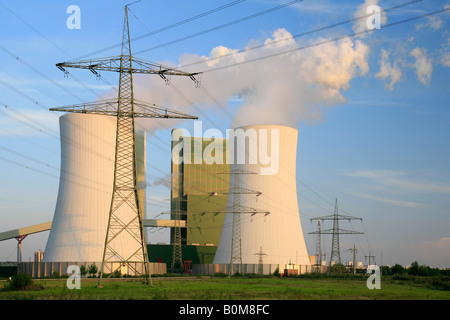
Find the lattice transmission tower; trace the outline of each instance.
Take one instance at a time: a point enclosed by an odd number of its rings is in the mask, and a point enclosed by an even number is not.
[[[321,266],[322,264],[322,257],[323,257],[321,245],[321,221],[322,220],[318,219],[317,230],[316,249],[316,265]]]
[[[188,76],[198,84],[195,76],[199,73],[190,73],[132,57],[127,5],[125,9],[121,55],[115,57],[92,59],[59,63],[55,65],[66,74],[68,74],[67,68],[74,68],[87,69],[99,77],[99,71],[119,72],[119,87],[117,99],[113,99],[49,109],[55,111],[107,115],[117,117],[113,189],[104,246],[99,282],[99,287],[101,287],[105,267],[111,266],[109,273],[113,273],[120,268],[125,265],[137,275],[145,277],[147,284],[151,284],[149,262],[142,220],[144,216],[137,196],[135,128],[135,118],[192,119],[198,119],[193,116],[136,100],[133,91],[133,74],[147,74],[158,75],[166,81],[171,76]],[[115,245],[119,239],[127,239],[127,250]]]
[[[263,256],[266,255],[268,255],[263,252],[261,245],[259,253],[254,254],[259,256],[258,261],[258,275],[261,276],[263,275]]]
[[[329,265],[331,266],[332,262],[341,264],[340,249],[340,234],[364,234],[356,231],[341,229],[339,227],[339,220],[345,220],[349,221],[354,220],[358,220],[362,221],[362,219],[357,217],[342,215],[338,214],[337,197],[335,203],[334,214],[332,215],[325,216],[313,218],[309,220],[318,220],[322,221],[327,220],[333,220],[333,228],[325,230],[320,230],[313,232],[308,233],[311,234],[331,234],[332,238],[331,253]]]
[[[240,180],[240,175],[253,174],[257,173],[244,171],[239,169],[234,169],[229,174],[233,176],[233,184],[226,193],[234,195],[231,210],[227,209],[226,213],[232,213],[232,227],[231,250],[230,257],[229,278],[233,273],[233,264],[239,264],[239,272],[241,271],[242,261],[242,245],[241,239],[242,235],[241,228],[241,214],[249,214],[252,216],[256,214],[261,214],[268,215],[270,212],[249,207],[241,204],[241,194],[255,194],[258,198],[262,193],[259,191],[243,188],[242,188]]]
[[[172,257],[172,262],[171,266],[172,272],[176,271],[177,269],[181,272],[183,270],[182,251],[182,246],[181,225],[180,227],[181,221],[181,217],[182,215],[186,216],[187,215],[186,211],[183,211],[177,208],[177,209],[171,212],[172,218],[176,221],[173,229],[172,248],[173,246]]]

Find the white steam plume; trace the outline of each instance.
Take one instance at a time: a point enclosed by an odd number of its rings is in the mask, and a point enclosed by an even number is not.
[[[326,43],[326,39],[315,39],[310,43],[325,42],[324,44],[303,50],[294,50],[300,47],[289,32],[284,29],[277,29],[260,49],[233,54],[238,50],[221,46],[212,49],[209,57],[187,54],[183,55],[179,62],[182,67],[204,59],[204,63],[192,65],[188,68],[179,67],[188,72],[203,71],[202,84],[221,105],[227,107],[231,99],[239,98],[241,104],[234,116],[234,125],[263,124],[272,124],[296,126],[301,120],[310,123],[322,121],[323,109],[345,101],[343,92],[349,88],[351,80],[358,76],[365,75],[369,69],[367,61],[369,49],[361,40],[344,39],[339,41]],[[201,89],[197,89],[190,79],[181,79],[173,76],[171,85],[165,85],[164,81],[156,76],[135,77],[135,97],[144,101],[199,116],[200,120],[206,121],[198,111],[204,112],[212,109],[225,117],[230,116],[232,109],[228,109],[224,114]],[[146,122],[148,131],[158,130],[158,125],[165,122],[165,126],[172,127],[177,122],[150,121]],[[266,59],[255,60],[265,56],[287,51],[291,52]],[[235,66],[214,71],[207,71],[229,65]],[[254,60],[249,63],[236,64],[248,60]],[[191,108],[194,103],[197,109]],[[177,94],[177,90],[184,95]]]

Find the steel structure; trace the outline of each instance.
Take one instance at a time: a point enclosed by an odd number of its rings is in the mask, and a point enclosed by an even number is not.
[[[319,230],[315,232],[310,232],[310,234],[332,234],[332,245],[330,259],[330,267],[333,262],[341,264],[340,249],[340,234],[364,234],[356,231],[341,229],[339,227],[339,220],[345,220],[349,221],[354,220],[358,220],[362,221],[362,218],[354,217],[355,216],[342,215],[338,214],[337,197],[335,203],[334,214],[326,216],[311,218],[311,220],[318,220],[322,221],[327,220],[333,220],[333,228],[326,230]]]
[[[233,175],[233,184],[228,191],[223,192],[226,194],[234,194],[231,210],[227,210],[225,213],[232,213],[232,230],[231,247],[229,277],[233,274],[233,263],[239,264],[239,268],[241,269],[242,261],[242,244],[241,236],[242,238],[241,223],[241,214],[249,214],[253,215],[262,213],[266,215],[270,214],[270,212],[241,205],[241,194],[255,194],[257,198],[262,194],[261,192],[241,187],[241,183],[238,175],[247,174],[257,174],[254,172],[247,172],[240,169],[235,169],[230,172],[225,174]]]
[[[261,245],[259,253],[254,254],[259,256],[258,263],[258,273],[261,277],[263,274],[263,256],[266,255],[263,251]]]
[[[138,59],[132,56],[128,18],[128,4],[125,8],[121,55],[116,57],[58,63],[56,66],[67,75],[66,67],[86,69],[99,76],[98,71],[120,72],[118,97],[115,99],[49,109],[53,111],[98,114],[115,116],[117,120],[113,190],[99,281],[99,288],[102,283],[105,262],[118,261],[117,268],[113,270],[109,270],[111,274],[125,265],[134,270],[135,273],[146,277],[147,284],[151,283],[148,256],[143,227],[143,213],[138,201],[136,177],[135,132],[135,118],[140,117],[148,118],[197,119],[196,117],[141,102],[135,101],[133,90],[133,74],[155,74],[167,81],[170,76],[187,76],[197,82],[195,76],[199,73],[188,73],[172,68]],[[135,246],[131,255],[124,255],[113,247],[114,240],[120,236],[125,237],[130,246]],[[142,266],[142,270],[137,270],[136,262]],[[131,206],[133,214],[128,213]]]
[[[322,257],[321,240],[321,221],[322,220],[318,219],[317,230],[316,250],[316,257],[317,257],[316,261],[316,265],[322,265]]]
[[[182,252],[182,240],[180,223],[178,223],[174,228],[174,235],[172,241],[173,248],[172,255],[172,261],[171,268],[173,272],[177,269],[177,265],[178,263],[178,268],[181,273],[183,269]],[[177,210],[171,211],[172,216],[173,218],[174,215],[176,220],[181,221],[181,215],[186,215],[186,211]]]
[[[349,251],[352,251],[353,256],[353,260],[352,265],[353,273],[355,276],[356,272],[356,267],[355,262],[356,264],[356,251],[357,253],[358,249],[357,250],[354,243],[353,249],[349,249]]]

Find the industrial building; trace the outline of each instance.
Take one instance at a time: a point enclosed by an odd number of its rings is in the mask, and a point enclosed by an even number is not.
[[[309,272],[311,266],[304,239],[298,209],[295,172],[298,131],[290,127],[268,125],[237,128],[245,133],[253,132],[257,134],[234,138],[233,143],[226,139],[221,140],[220,161],[209,163],[197,153],[210,152],[211,138],[183,136],[181,128],[172,130],[172,165],[171,210],[167,214],[167,219],[153,220],[143,218],[145,227],[171,227],[170,244],[147,244],[152,273],[163,273],[172,268],[177,259],[188,265],[191,272],[203,273],[230,272],[230,264],[240,265],[233,271],[273,273],[277,269],[295,269],[299,272]],[[88,265],[94,263],[100,266],[105,239],[106,226],[111,198],[115,128],[114,118],[106,116],[69,113],[60,117],[61,143],[61,170],[60,183],[53,221],[46,227],[50,232],[42,261],[47,266],[33,265],[23,266],[24,271],[47,275],[56,268],[60,271],[69,262]],[[138,168],[138,184],[145,182],[145,134],[137,134],[136,144]],[[232,260],[233,224],[233,216],[240,215],[240,248],[238,260]],[[278,162],[276,173],[263,174],[270,164],[259,159],[263,154]],[[266,138],[266,143],[253,148],[251,144],[259,141]],[[144,205],[145,191],[144,187],[138,191]],[[238,162],[239,152],[244,152],[246,161]],[[250,161],[255,149],[259,157],[257,161]],[[118,245],[128,247],[124,238]],[[181,242],[176,241],[177,235]]]
[[[51,229],[43,256],[38,254],[36,264],[20,263],[20,271],[29,272],[38,277],[57,271],[63,275],[68,264],[86,265],[94,263],[106,267],[101,269],[99,287],[104,270],[119,271],[123,274],[148,276],[153,273],[164,273],[163,265],[172,265],[176,262],[197,265],[202,272],[216,272],[227,268],[231,274],[235,263],[249,272],[264,272],[264,265],[269,265],[268,272],[273,272],[273,268],[306,271],[310,264],[303,236],[298,209],[296,186],[296,171],[297,130],[288,127],[267,125],[236,128],[243,135],[229,137],[228,141],[222,140],[219,148],[210,148],[211,139],[201,137],[183,137],[178,130],[173,130],[172,149],[177,145],[183,147],[178,154],[172,152],[172,183],[170,220],[150,220],[144,218],[145,188],[140,188],[141,184],[145,185],[145,136],[135,131],[135,117],[151,118],[194,119],[198,117],[136,101],[133,95],[133,73],[152,74],[166,79],[172,75],[189,77],[199,86],[198,73],[190,73],[164,66],[156,65],[132,56],[127,4],[125,11],[121,55],[114,57],[58,63],[57,67],[68,75],[66,68],[87,69],[96,74],[100,71],[120,72],[118,98],[50,109],[67,113],[60,117],[61,157],[59,190],[52,222],[0,233],[0,240],[15,238],[21,243],[28,230],[33,233]],[[162,227],[171,227],[171,244],[167,246],[147,245],[144,235],[144,227]],[[205,151],[209,158],[203,158]]]
[[[296,179],[297,130],[289,127],[268,125],[259,125],[239,128],[249,137],[250,141],[233,143],[235,150],[234,155],[238,156],[240,148],[245,148],[246,162],[241,164],[236,158],[230,166],[230,186],[242,192],[230,192],[228,200],[228,208],[225,217],[217,252],[214,259],[214,264],[227,264],[231,261],[233,236],[233,227],[236,227],[233,222],[234,215],[240,214],[240,244],[240,264],[256,264],[261,263],[261,258],[263,264],[281,264],[310,265],[300,221],[297,198]],[[277,162],[277,170],[265,175],[263,170],[270,165],[261,158],[270,154],[271,160]],[[252,138],[259,148],[251,148]]]
[[[51,229],[46,247],[43,262],[92,261],[102,261],[103,250],[105,242],[106,228],[108,221],[108,214],[111,201],[113,181],[116,125],[114,117],[98,115],[68,113],[60,116],[61,156],[61,169],[58,195]],[[138,181],[145,181],[145,134],[136,134],[137,162]],[[115,245],[124,247],[120,250],[135,250],[124,238],[116,240]],[[145,188],[138,193],[143,200],[139,202],[144,205]]]
[[[183,129],[173,129],[172,134],[172,159],[171,172],[172,176],[171,199],[171,220],[182,219],[188,227],[180,229],[182,261],[189,261],[193,264],[212,264],[219,240],[227,205],[229,181],[229,165],[226,160],[226,144],[223,140],[222,160],[212,164],[205,163],[202,154],[211,141],[200,137],[183,136]],[[148,245],[150,260],[154,262],[161,261],[171,266],[173,258],[174,240],[178,229],[172,227],[170,236],[171,240],[171,245]]]

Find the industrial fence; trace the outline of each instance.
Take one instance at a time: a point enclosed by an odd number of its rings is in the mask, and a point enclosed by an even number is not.
[[[314,272],[318,272],[323,273],[327,271],[327,266],[314,265],[274,264],[233,264],[232,266],[229,264],[193,264],[190,272],[194,275],[212,275],[220,273],[224,273],[228,274],[231,269],[233,274],[240,273],[245,274],[249,274],[272,275],[277,272],[281,275],[296,275]]]
[[[28,273],[34,278],[38,278],[51,277],[56,275],[63,276],[69,276],[73,272],[68,272],[69,266],[75,265],[80,267],[84,266],[88,271],[93,264],[96,266],[98,271],[97,274],[100,272],[101,262],[23,262],[18,264],[18,273]],[[120,262],[107,262],[104,266],[104,273],[109,273],[113,270],[118,269],[122,275],[134,276],[138,274],[143,274],[143,262],[130,262],[122,266]],[[163,274],[167,273],[167,268],[166,263],[153,263],[149,262],[149,270],[151,275],[156,274]],[[91,275],[88,272],[87,275]]]

